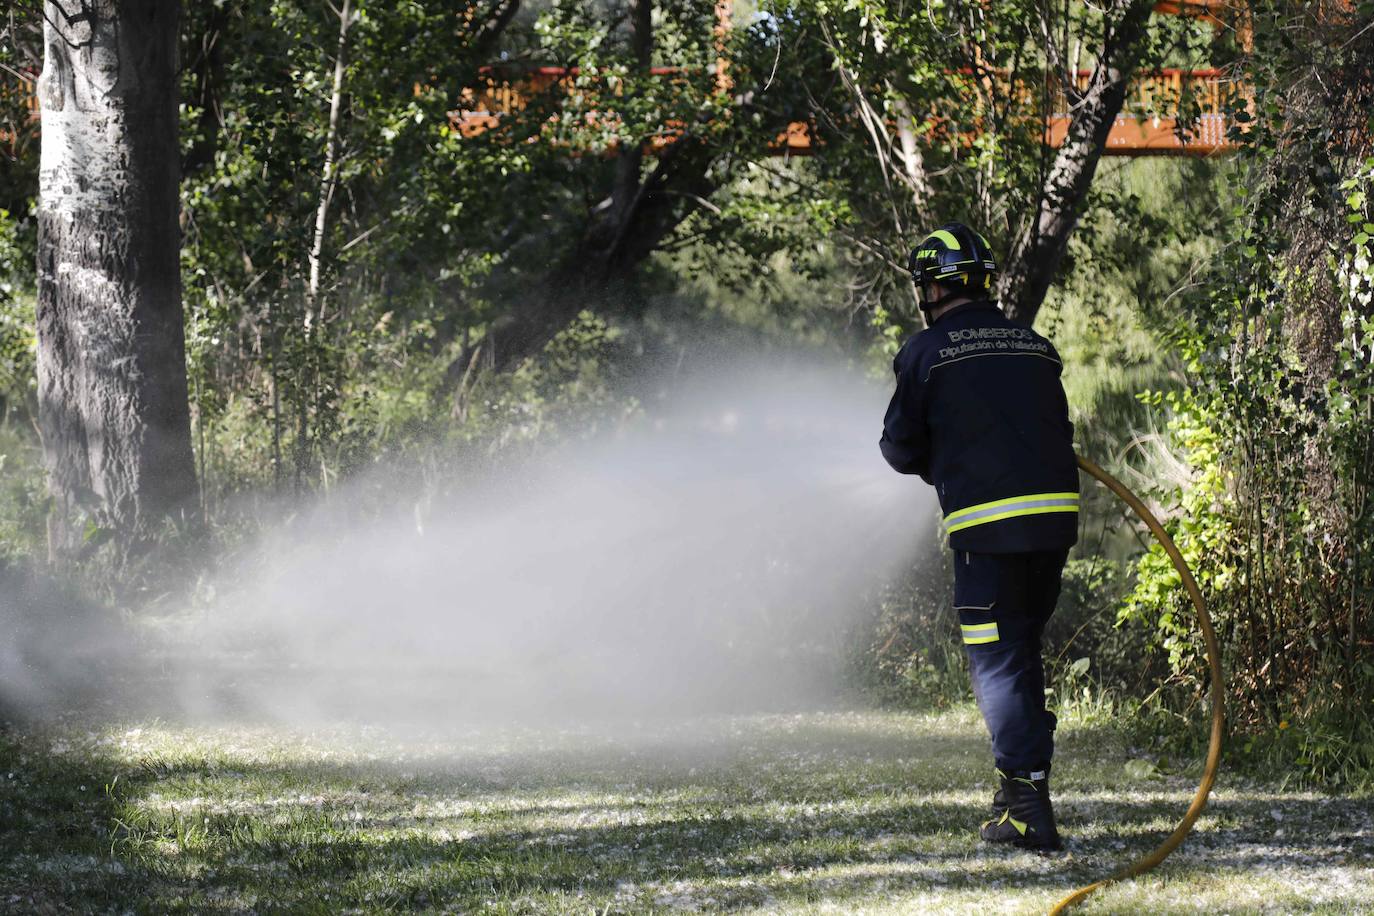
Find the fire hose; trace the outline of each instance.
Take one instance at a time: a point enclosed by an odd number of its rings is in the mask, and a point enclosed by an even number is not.
[[[1220,763],[1224,718],[1223,678],[1216,636],[1200,590],[1184,558],[1161,524],[1139,498],[1120,482],[1090,460],[1077,456],[1079,467],[1107,487],[1129,506],[1146,525],[1168,555],[1179,574],[1184,588],[1196,609],[1200,628],[1204,639],[1210,675],[1211,695],[1211,727],[1209,747],[1201,781],[1190,805],[1174,831],[1154,850],[1106,878],[1075,890],[1052,908],[1050,916],[1062,913],[1082,901],[1095,891],[1112,883],[1138,876],[1155,868],[1183,842],[1203,810],[1214,784]]]

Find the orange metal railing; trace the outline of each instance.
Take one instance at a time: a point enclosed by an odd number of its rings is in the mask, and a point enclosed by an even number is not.
[[[0,149],[7,149],[12,156],[17,153],[25,138],[32,139],[36,134],[36,129],[26,130],[29,125],[35,125],[39,119],[40,111],[34,80],[30,74],[21,74],[12,70],[0,76],[0,110],[10,110],[14,101],[21,97],[26,114],[8,122],[0,121]]]
[[[1232,123],[1227,110],[1245,95],[1242,87],[1219,70],[1188,70],[1166,69],[1138,75],[1132,83],[1122,111],[1111,128],[1104,153],[1108,155],[1167,155],[1202,156],[1232,151],[1238,146],[1228,134]],[[1054,147],[1063,142],[1069,127],[1068,103],[1061,94],[1056,99],[1046,125],[1046,142]],[[1086,86],[1091,72],[1082,70],[1076,75],[1080,88]],[[1181,116],[1184,107],[1189,108],[1189,116]]]
[[[1218,70],[1163,70],[1139,75],[1134,81],[1125,106],[1111,127],[1104,154],[1136,156],[1145,155],[1202,156],[1231,151],[1237,146],[1228,136],[1230,126],[1226,113],[1239,88]],[[518,81],[501,80],[486,71],[478,87],[464,90],[450,118],[456,129],[469,138],[496,128],[504,114],[524,109],[527,95],[546,92],[559,83],[570,90],[578,71],[543,66],[522,74]],[[1154,13],[1199,18],[1218,28],[1236,27],[1243,40],[1249,39],[1243,0],[1158,0]],[[794,121],[770,144],[774,155],[807,155],[815,152],[811,127],[806,121]],[[1062,92],[1055,92],[1045,127],[1045,142],[1055,148],[1064,142],[1070,123],[1068,104]],[[717,2],[717,35],[719,40],[730,27],[729,2]],[[717,64],[717,86],[729,86],[727,63],[723,57]],[[671,141],[678,128],[674,124],[652,143],[658,148]],[[604,130],[613,127],[613,115],[600,116],[596,125]],[[1086,87],[1090,72],[1084,70],[1075,75],[1080,88]],[[1030,92],[1023,86],[1013,92],[1029,106]],[[1193,116],[1180,118],[1180,108],[1187,103]],[[653,72],[666,76],[676,71],[661,67]],[[1001,86],[1000,92],[1012,91],[1011,87]]]
[[[1161,0],[1154,5],[1154,12],[1163,15],[1177,15],[1203,19],[1215,26],[1222,27],[1226,25],[1224,14],[1234,14],[1241,5],[1234,0]]]
[[[1122,112],[1113,125],[1104,152],[1108,155],[1169,155],[1200,156],[1232,151],[1236,143],[1227,137],[1230,122],[1225,112],[1240,89],[1220,71],[1168,69],[1142,74],[1134,80]],[[516,80],[501,79],[490,73],[484,74],[479,85],[460,94],[460,107],[449,113],[454,127],[468,138],[496,129],[505,114],[523,110],[533,95],[553,90],[572,91],[577,72],[544,66],[530,71]],[[811,127],[804,121],[795,121],[777,136],[771,147],[774,155],[807,155],[814,152]],[[1058,147],[1066,137],[1070,123],[1068,99],[1058,89],[1051,94],[1051,113],[1045,124],[1045,143]],[[1016,97],[1032,105],[1031,92],[1026,86],[1013,90]],[[671,126],[653,145],[660,146],[670,142],[677,129]],[[1085,88],[1092,73],[1082,70],[1075,75],[1080,89]],[[595,125],[603,130],[613,130],[612,116],[606,116]],[[1194,117],[1180,117],[1180,108],[1187,105]],[[989,87],[1000,93],[1012,92],[1011,86]],[[676,71],[664,68],[655,72],[667,77]]]

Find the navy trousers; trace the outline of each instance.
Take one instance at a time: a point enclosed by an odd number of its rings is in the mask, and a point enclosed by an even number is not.
[[[1041,637],[1058,599],[1067,550],[1009,554],[983,554],[955,551],[955,603],[964,645],[968,653],[974,694],[991,736],[995,765],[1004,772],[1047,770],[1052,759],[1055,716],[1046,709]]]

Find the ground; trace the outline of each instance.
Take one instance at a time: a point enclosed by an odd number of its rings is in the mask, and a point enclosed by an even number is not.
[[[296,729],[127,722],[92,729],[72,721],[0,731],[0,912],[361,912],[400,911],[611,914],[694,910],[781,913],[1040,913],[1077,885],[1101,877],[1158,843],[1187,806],[1195,774],[1160,775],[1132,755],[1123,736],[1101,726],[1065,721],[1054,778],[1069,853],[1056,859],[985,847],[973,835],[993,789],[984,736],[971,708],[936,714],[854,711],[707,718],[667,725],[546,731],[503,729],[405,737],[369,728]],[[1156,873],[1098,893],[1080,912],[1333,913],[1374,912],[1374,810],[1369,798],[1285,791],[1276,783],[1224,773],[1212,803],[1185,845]]]

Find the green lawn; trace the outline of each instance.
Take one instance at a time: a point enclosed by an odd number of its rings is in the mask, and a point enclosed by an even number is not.
[[[360,728],[305,733],[252,727],[180,727],[149,720],[90,728],[74,723],[0,733],[0,910],[8,912],[359,912],[633,913],[682,910],[811,913],[1042,912],[1072,887],[1100,876],[1153,845],[1181,814],[1192,791],[1190,776],[1142,776],[1118,734],[1067,722],[1061,728],[1057,802],[1071,851],[1061,859],[987,848],[972,833],[993,790],[982,728],[971,709],[939,715],[857,712],[705,719],[669,726],[550,733],[485,731],[416,739]],[[1368,798],[1289,792],[1224,776],[1199,829],[1159,872],[1099,894],[1083,912],[1349,912],[1374,910],[1374,807]]]

